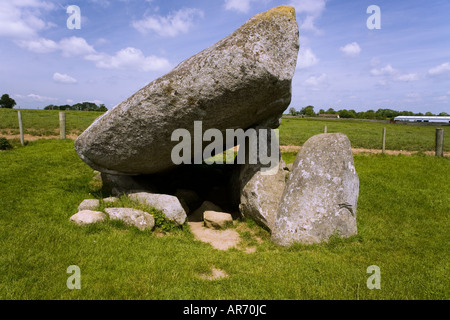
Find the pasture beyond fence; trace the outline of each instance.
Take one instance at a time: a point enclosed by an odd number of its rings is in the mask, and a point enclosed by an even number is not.
[[[344,119],[305,119],[283,118],[280,128],[280,144],[300,146],[310,137],[316,134],[323,133],[341,132],[347,135],[352,143],[352,147],[357,148],[382,150],[382,154],[388,150],[421,151],[434,151],[436,156],[443,156],[445,151],[450,151],[449,139],[444,138],[450,131],[434,126],[420,126],[360,121],[348,121]],[[6,135],[10,137],[19,136],[21,145],[25,145],[25,135],[36,137],[46,137],[63,139],[76,137],[80,134],[98,117],[103,113],[99,112],[65,111],[66,112],[35,110],[4,110],[0,111],[0,136]]]

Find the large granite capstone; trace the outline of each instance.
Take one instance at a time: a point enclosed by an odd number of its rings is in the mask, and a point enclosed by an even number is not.
[[[180,142],[170,140],[175,129],[187,129],[193,138],[194,121],[202,121],[203,132],[211,128],[219,129],[223,133],[228,129],[246,129],[260,124],[274,128],[278,126],[280,117],[291,101],[291,81],[295,71],[299,45],[298,27],[294,8],[287,6],[281,6],[256,15],[230,35],[209,48],[186,60],[166,75],[152,82],[96,120],[75,142],[75,148],[81,159],[93,168],[104,173],[130,175],[159,173],[175,166],[171,158],[172,149]]]

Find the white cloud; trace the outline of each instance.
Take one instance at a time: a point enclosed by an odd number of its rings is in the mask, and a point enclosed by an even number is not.
[[[225,0],[225,9],[228,10],[233,10],[242,13],[248,13],[251,8],[251,3],[257,1],[255,0]]]
[[[17,39],[16,44],[23,48],[36,53],[48,53],[53,52],[59,49],[59,44],[51,40],[42,38],[39,38],[35,40],[18,40]]]
[[[306,14],[306,17],[304,19],[300,19],[302,22],[300,26],[300,30],[311,30],[320,33],[320,32],[315,25],[315,20],[320,17],[326,6],[326,0],[291,0],[288,4],[294,7],[296,11],[296,14]]]
[[[324,73],[320,74],[322,75],[315,76],[311,76],[304,81],[303,84],[309,87],[314,87],[316,90],[317,88],[317,87],[325,82],[327,78],[327,75]]]
[[[369,72],[374,76],[383,76],[389,78],[394,81],[407,82],[416,81],[420,79],[419,75],[416,73],[407,73],[409,74],[402,73],[397,69],[394,68],[389,64],[384,67],[378,69],[374,68]],[[386,85],[387,83],[384,79],[382,84],[380,80],[378,84]]]
[[[95,62],[97,67],[107,69],[128,69],[144,71],[152,71],[167,70],[172,67],[167,59],[154,56],[150,56],[146,57],[140,49],[129,47],[119,51],[113,56],[102,53],[89,55],[85,57],[88,60]]]
[[[433,68],[429,69],[428,73],[431,75],[439,75],[450,71],[450,63],[448,62],[446,62],[442,64]]]
[[[39,31],[52,27],[55,24],[46,22],[42,18],[42,14],[55,8],[54,4],[45,1],[33,0],[19,0],[17,1],[0,1],[0,36],[10,37],[16,39],[24,39],[36,37]]]
[[[341,50],[343,52],[345,56],[350,57],[358,57],[361,51],[361,49],[357,42],[352,42],[340,48],[340,52]]]
[[[414,73],[409,73],[411,74],[402,74],[395,77],[394,80],[404,82],[408,82],[415,81],[419,80],[419,75]]]
[[[389,64],[384,67],[379,69],[375,69],[375,68],[370,71],[372,75],[377,76],[388,75],[392,75],[398,72],[399,71],[395,69]]]
[[[74,78],[66,74],[61,74],[57,72],[53,74],[53,80],[56,82],[66,84],[73,84],[77,83],[77,80]]]
[[[433,101],[437,102],[438,103],[447,103],[448,101],[448,97],[446,96],[439,96],[434,98],[433,97]]]
[[[44,102],[55,101],[59,100],[56,98],[48,97],[39,95],[32,93],[31,93],[27,95],[26,96],[18,94],[17,94],[14,96],[20,99],[23,99],[31,101]]]
[[[291,0],[289,4],[295,7],[296,11],[296,13],[305,13],[317,16],[321,14],[325,8],[326,4],[326,0]]]
[[[88,0],[93,3],[101,6],[106,8],[107,7],[110,5],[110,1],[106,0]]]
[[[64,57],[82,56],[95,53],[95,49],[90,45],[86,41],[84,38],[76,37],[74,36],[69,38],[64,38],[57,43],[55,41],[43,38],[39,38],[35,40],[21,40],[15,41],[19,46],[33,52],[38,53],[47,53],[57,51],[59,49]]]
[[[59,49],[61,50],[64,57],[83,56],[95,53],[95,49],[90,45],[86,41],[84,38],[77,37],[73,36],[74,37],[66,38],[62,39],[59,43]]]
[[[135,21],[131,24],[134,28],[143,34],[145,34],[151,31],[155,32],[161,36],[166,37],[174,37],[178,35],[183,33],[187,33],[194,24],[194,19],[198,17],[202,18],[204,15],[203,11],[193,8],[186,8],[175,12],[174,14],[171,14],[166,17],[158,16],[151,16],[138,21]]]
[[[299,52],[299,54],[297,62],[297,69],[302,69],[310,67],[317,64],[319,60],[310,48],[304,48],[306,49],[301,48]]]

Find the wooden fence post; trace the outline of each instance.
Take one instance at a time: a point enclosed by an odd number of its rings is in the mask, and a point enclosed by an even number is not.
[[[22,147],[25,143],[24,140],[24,136],[23,125],[21,111],[18,111],[18,118],[20,134],[20,140]]]
[[[435,152],[436,156],[438,156],[442,157],[444,154],[443,150],[444,148],[444,130],[440,128],[437,128],[436,131],[436,137]]]
[[[382,153],[385,154],[386,140],[386,128],[383,128],[382,135]]]
[[[327,133],[327,126],[324,126],[324,133]]]
[[[59,112],[59,116],[60,134],[60,139],[66,139],[66,116],[65,112]]]

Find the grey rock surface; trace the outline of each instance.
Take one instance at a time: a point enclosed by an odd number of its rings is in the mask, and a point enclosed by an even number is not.
[[[232,215],[228,213],[213,211],[205,211],[204,214],[204,221],[205,227],[209,228],[218,229],[224,229],[233,224],[233,222]]]
[[[134,226],[138,228],[138,229],[142,231],[147,230],[151,230],[155,227],[155,222],[154,217],[150,214],[146,212],[140,210],[129,208],[106,208],[105,211],[109,216],[110,220],[119,220],[123,221],[127,225]]]
[[[89,210],[82,210],[77,213],[70,218],[70,220],[80,226],[92,224],[100,222],[102,222],[106,219],[106,215],[102,212]]]
[[[89,210],[96,210],[98,207],[100,203],[99,200],[95,199],[86,199],[82,201],[78,207],[78,211]]]
[[[177,225],[182,225],[185,223],[187,216],[185,210],[177,197],[169,195],[159,194],[155,194],[142,192],[140,193],[133,193],[128,195],[130,199],[146,204],[156,209],[161,210],[168,219],[172,219]]]
[[[348,237],[357,234],[356,214],[359,191],[359,179],[355,169],[350,142],[345,134],[337,133],[331,134],[321,134],[314,136],[307,141],[297,155],[277,212],[276,220],[272,234],[272,240],[279,245],[288,246],[296,242],[308,244],[317,243],[328,240],[334,233],[344,237]]]
[[[174,166],[171,155],[172,150],[180,141],[170,141],[174,130],[182,128],[188,130],[193,138],[194,121],[202,121],[203,131],[212,128],[218,129],[224,134],[226,129],[248,128],[258,124],[265,124],[269,126],[278,126],[283,111],[289,106],[291,99],[291,83],[295,70],[299,47],[299,36],[294,7],[281,6],[256,15],[229,36],[181,63],[166,75],[152,82],[99,118],[75,140],[75,148],[80,158],[93,168],[102,172],[114,174],[149,174],[162,172]]]
[[[285,187],[285,172],[284,170],[285,164],[282,160],[278,140],[272,142],[270,138],[266,147],[265,154],[271,154],[272,145],[278,152],[278,157],[273,159],[279,163],[273,163],[271,172],[262,170],[264,168],[268,169],[269,165],[265,165],[261,164],[260,157],[256,155],[257,164],[252,164],[248,161],[249,153],[248,147],[239,149],[238,157],[240,152],[246,152],[246,158],[245,164],[239,166],[239,172],[236,185],[239,185],[239,210],[242,217],[252,219],[260,225],[270,230],[273,228],[277,210]],[[261,126],[255,129],[261,129]]]

